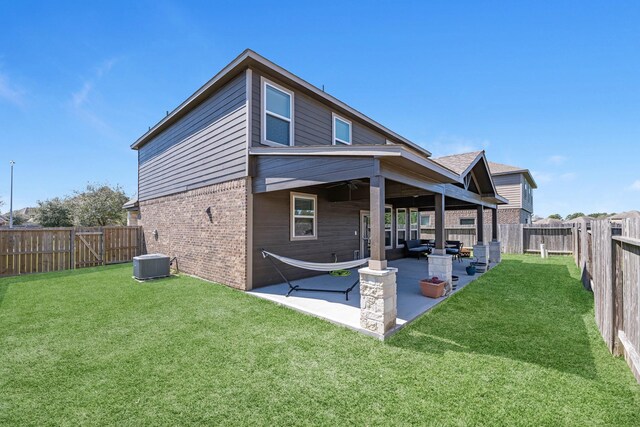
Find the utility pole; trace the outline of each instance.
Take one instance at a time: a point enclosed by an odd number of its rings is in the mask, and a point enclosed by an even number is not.
[[[10,163],[11,176],[10,185],[10,212],[9,229],[13,228],[13,170],[15,162],[15,161],[11,160]]]

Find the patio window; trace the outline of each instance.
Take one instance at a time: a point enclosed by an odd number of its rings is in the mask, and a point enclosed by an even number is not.
[[[277,146],[288,146],[293,145],[293,92],[273,83],[263,80],[263,98],[262,131],[262,143],[266,145]]]
[[[346,145],[351,145],[352,135],[352,125],[351,121],[345,119],[335,114],[332,115],[333,119],[333,145],[345,144]]]
[[[420,221],[420,225],[422,228],[426,228],[431,226],[431,216],[426,212],[421,212],[419,213]]]
[[[385,249],[393,249],[392,233],[393,235],[393,215],[392,210],[393,212],[392,206],[385,206]]]
[[[460,225],[463,226],[474,226],[475,224],[475,218],[460,218]]]
[[[419,238],[419,213],[417,209],[410,209],[410,240],[415,240]]]
[[[396,210],[396,247],[400,247],[405,244],[406,239],[407,211],[405,208],[400,208]]]
[[[317,238],[317,196],[311,194],[291,193],[291,240],[312,240]]]

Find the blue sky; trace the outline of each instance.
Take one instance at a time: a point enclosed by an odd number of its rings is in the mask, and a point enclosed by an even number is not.
[[[33,206],[37,200],[68,194],[90,182],[121,184],[130,196],[136,192],[136,155],[129,145],[248,46],[387,126],[438,155],[485,149],[490,160],[530,168],[540,185],[534,196],[535,214],[631,210],[640,206],[640,2],[429,2],[249,2],[20,2],[5,2],[0,17],[0,196],[8,203],[10,158],[16,161],[14,207]]]

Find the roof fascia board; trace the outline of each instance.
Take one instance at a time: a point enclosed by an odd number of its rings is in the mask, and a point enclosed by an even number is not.
[[[247,49],[226,66],[204,85],[138,139],[131,145],[131,149],[138,149],[166,128],[169,124],[190,110],[184,111],[192,104],[197,103],[203,97],[209,96],[209,92],[218,83],[222,81],[231,74],[238,72],[243,68],[255,65],[259,65],[287,80],[292,82],[327,102],[332,104],[391,138],[395,139],[412,148],[427,157],[431,156],[431,152],[396,133],[341,101],[316,87],[290,72],[249,49]]]

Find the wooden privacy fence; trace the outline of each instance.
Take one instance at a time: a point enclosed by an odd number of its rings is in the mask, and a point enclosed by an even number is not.
[[[640,383],[640,219],[625,219],[620,228],[606,220],[592,221],[589,228],[584,222],[576,238],[579,251],[575,261],[582,271],[583,283],[587,280],[594,293],[595,319],[602,336],[610,351],[616,355],[624,355],[636,378]]]
[[[445,227],[445,240],[461,241],[464,247],[471,248],[477,243],[477,232],[475,226],[461,226],[459,227]],[[420,236],[421,239],[435,239],[435,227],[421,227]],[[491,224],[486,225],[486,223],[483,228],[484,232],[484,239],[487,241],[491,240]]]
[[[108,227],[47,228],[37,229],[0,229],[0,276],[6,276],[55,271],[125,262],[131,261],[133,257],[142,253],[142,233],[140,227],[112,226]]]
[[[540,244],[544,243],[547,251],[553,254],[573,254],[574,242],[573,234],[574,226],[570,224],[538,224],[534,225],[512,224],[498,224],[498,239],[501,243],[502,252],[518,254],[527,253],[540,253]]]

